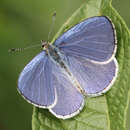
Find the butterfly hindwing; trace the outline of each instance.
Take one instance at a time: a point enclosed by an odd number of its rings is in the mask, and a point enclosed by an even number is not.
[[[67,60],[70,70],[76,79],[77,79],[81,86],[85,91],[86,95],[91,96],[97,96],[102,94],[108,91],[111,87],[117,76],[118,69],[118,65],[116,59],[114,58],[113,60],[106,64],[98,64],[92,63],[92,62],[88,60],[84,60],[83,58],[76,57],[72,57],[68,56]]]
[[[82,108],[83,108],[84,104],[84,98],[82,94],[77,90],[76,86],[73,85],[75,84],[72,84],[71,80],[67,75],[65,71],[63,70],[58,66],[56,64],[52,64],[53,68],[52,66],[54,79],[54,84],[53,84],[56,89],[57,95],[57,103],[54,107],[50,109],[50,112],[55,115],[55,116],[59,118],[66,119],[74,116],[79,113]]]

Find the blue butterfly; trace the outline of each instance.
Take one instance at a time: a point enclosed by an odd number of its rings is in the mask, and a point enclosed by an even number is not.
[[[35,57],[34,57],[30,63],[25,66],[19,77],[18,84],[18,89],[21,95],[30,103],[40,108],[47,108],[54,115],[58,118],[66,119],[74,116],[78,114],[82,109],[84,105],[84,97],[89,96],[93,97],[101,95],[109,90],[113,84],[117,76],[118,70],[118,64],[115,55],[117,47],[116,33],[113,25],[109,18],[105,16],[97,16],[86,19],[80,23],[76,25],[61,35],[52,45],[47,42],[42,42],[43,51]]]

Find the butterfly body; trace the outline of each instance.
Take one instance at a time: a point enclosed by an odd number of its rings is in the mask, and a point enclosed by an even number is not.
[[[65,65],[63,57],[63,54],[61,54],[60,50],[56,47],[52,45],[50,45],[50,43],[46,49],[46,53],[50,58],[51,60],[62,68],[63,68],[67,69],[66,65]]]
[[[84,94],[84,91],[79,83],[73,75],[70,70],[65,60],[65,57],[63,53],[61,53],[59,49],[55,46],[48,44],[46,48],[45,49],[46,53],[52,61],[53,63],[58,65],[62,70],[65,74],[65,75],[69,77],[70,80],[73,84],[75,88],[76,86],[76,89],[79,89],[77,90],[83,94]]]
[[[93,97],[101,95],[107,92],[111,88],[117,77],[118,69],[118,64],[115,55],[117,46],[116,39],[116,33],[113,25],[108,17],[104,16],[96,16],[91,18],[86,19],[73,27],[66,32],[64,32],[52,45],[46,42],[42,42],[43,51],[39,54],[28,64],[24,68],[19,77],[18,84],[18,89],[20,93],[27,101],[36,106],[42,108],[47,108],[54,115],[59,118],[65,119],[70,118],[78,114],[82,109],[84,105],[84,96],[89,96]]]

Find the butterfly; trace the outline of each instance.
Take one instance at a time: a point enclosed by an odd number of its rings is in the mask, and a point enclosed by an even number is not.
[[[94,16],[85,20],[74,26],[64,33],[59,37],[55,40],[53,44],[46,42],[42,42],[43,51],[31,60],[25,67],[21,73],[18,80],[18,90],[23,97],[30,103],[37,107],[41,108],[45,108],[49,110],[52,114],[58,118],[65,119],[70,118],[78,114],[83,109],[85,97],[87,96],[94,97],[101,95],[105,93],[110,89],[117,77],[118,69],[118,65],[117,61],[115,57],[117,47],[116,32],[114,26],[109,18],[105,16]]]

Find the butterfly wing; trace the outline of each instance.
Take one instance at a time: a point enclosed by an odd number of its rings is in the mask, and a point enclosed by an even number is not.
[[[83,58],[83,57],[95,62],[102,63],[104,62],[105,63],[113,58],[115,54],[116,50],[116,44],[115,33],[114,28],[111,22],[107,17],[103,16],[99,16],[95,17],[89,18],[80,23],[73,27],[62,35],[56,40],[54,44],[61,50],[66,54],[72,56],[78,56]]]
[[[44,51],[38,55],[27,65],[26,66],[20,75],[18,82],[18,89],[19,91],[25,99],[36,106],[43,108],[49,108],[50,112],[56,116],[56,117],[64,119],[72,117],[79,113],[82,108],[83,108],[84,102],[84,98],[82,94],[77,90],[71,82],[69,78],[65,73],[65,71],[61,69],[61,67],[52,62],[47,55],[46,56]]]
[[[102,94],[108,91],[111,87],[115,80],[117,76],[118,69],[118,65],[116,59],[114,58],[113,60],[106,64],[97,64],[93,63],[88,60],[83,60],[85,59],[76,57],[78,58],[68,56],[67,60],[70,70],[76,79],[77,79],[81,86],[85,91],[87,95],[92,96],[97,96]]]
[[[55,93],[55,89],[53,85],[53,81],[51,73],[52,73],[52,67],[49,61],[49,59],[47,55],[46,55],[44,51],[43,51],[35,57],[34,58],[30,63],[26,65],[26,66],[21,73],[19,77],[18,84],[18,90],[25,99],[29,102],[35,105],[36,106],[44,108],[48,108],[54,106],[56,102]]]
[[[70,79],[67,76],[64,70],[63,70],[58,66],[55,64],[51,65],[53,66],[53,72],[54,80],[54,84],[53,84],[56,89],[57,95],[57,103],[53,108],[49,109],[51,113],[55,115],[55,116],[59,118],[66,119],[74,116],[78,114],[83,107],[84,105],[84,98],[83,96],[72,83]]]

